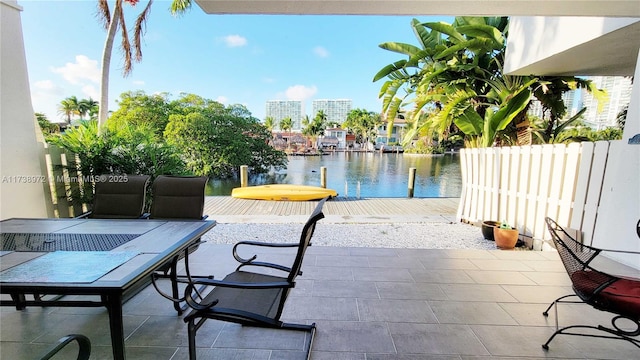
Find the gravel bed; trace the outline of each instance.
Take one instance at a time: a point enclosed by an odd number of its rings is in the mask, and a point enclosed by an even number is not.
[[[481,234],[480,228],[468,224],[456,223],[381,223],[369,224],[365,223],[339,224],[329,223],[324,225],[321,221],[317,226],[312,242],[314,246],[358,247],[406,248],[441,249],[476,249],[491,250],[496,249],[494,242],[485,240]],[[220,223],[202,238],[208,242],[214,244],[233,244],[242,240],[255,240],[273,242],[298,242],[303,224]]]

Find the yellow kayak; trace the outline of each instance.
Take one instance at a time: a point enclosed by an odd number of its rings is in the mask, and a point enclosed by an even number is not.
[[[243,187],[233,188],[231,196],[235,198],[263,200],[290,201],[299,201],[316,200],[324,198],[328,196],[333,197],[338,196],[335,190],[319,187],[302,185],[280,184]]]

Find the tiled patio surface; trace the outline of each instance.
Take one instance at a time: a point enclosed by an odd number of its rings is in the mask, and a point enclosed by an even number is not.
[[[346,248],[311,246],[308,251],[302,275],[287,304],[283,318],[295,322],[316,322],[318,327],[311,358],[317,360],[463,359],[552,358],[589,359],[638,359],[640,351],[631,344],[622,341],[564,336],[557,337],[546,353],[540,346],[553,331],[553,312],[548,319],[540,315],[548,303],[557,297],[571,292],[570,282],[555,252],[357,248]],[[106,310],[102,308],[31,308],[21,311],[5,307],[0,312],[0,359],[35,359],[62,336],[72,333],[86,334],[91,340],[93,346],[92,359],[111,359],[111,351]],[[188,355],[186,325],[166,301],[150,286],[124,305],[127,355],[132,359],[186,359]],[[198,359],[303,359],[305,333],[244,327],[209,320],[197,333]],[[229,245],[204,244],[194,255],[192,262],[193,271],[222,277],[234,268]],[[576,321],[608,324],[609,316],[584,305],[563,305],[560,314],[561,325]],[[636,271],[603,258],[602,267],[624,274],[640,276]],[[269,254],[270,259],[283,260],[289,256],[281,251]],[[59,359],[73,358],[66,352]]]

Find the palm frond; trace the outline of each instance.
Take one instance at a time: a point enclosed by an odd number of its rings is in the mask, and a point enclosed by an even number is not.
[[[430,22],[424,23],[422,25],[431,29],[438,32],[445,34],[449,36],[452,43],[456,44],[462,42],[466,40],[463,35],[456,30],[456,28],[449,24],[442,22]]]
[[[441,38],[439,32],[430,31],[420,23],[420,21],[414,18],[411,22],[411,24],[414,34],[419,41],[423,49],[429,49],[433,47],[441,42]]]
[[[134,30],[134,43],[135,57],[135,61],[140,62],[142,59],[141,40],[144,33],[146,29],[146,22],[148,17],[150,13],[151,7],[153,3],[153,0],[149,0],[145,8],[138,16],[135,23]]]
[[[123,53],[124,60],[123,65],[123,76],[126,77],[131,73],[132,69],[132,51],[124,16],[121,5],[119,8],[116,4],[115,12],[119,12],[119,16],[117,18],[120,24],[121,30],[121,49]]]
[[[191,0],[173,0],[171,5],[170,8],[171,14],[174,16],[180,16],[184,14],[191,6]]]
[[[386,42],[379,45],[380,48],[390,51],[410,56],[420,51],[421,49],[413,45],[404,43],[394,42]]]
[[[573,116],[567,120],[558,125],[554,130],[554,138],[555,138],[570,125],[576,121],[586,112],[587,108],[585,107]]]
[[[402,70],[407,62],[406,60],[399,60],[382,68],[373,78],[373,82],[375,82],[385,77],[395,71]]]
[[[484,38],[489,39],[492,41],[494,49],[498,50],[502,48],[505,43],[505,39],[503,35],[499,30],[492,26],[486,25],[464,25],[456,27],[456,28],[460,33],[468,37],[479,38]]]
[[[108,2],[107,0],[99,0],[98,3],[97,8],[96,15],[100,21],[104,29],[107,30],[109,26],[111,19],[110,11],[109,7]]]
[[[470,40],[464,40],[452,46],[446,48],[441,52],[434,55],[434,59],[437,60],[445,58],[456,53],[456,52],[463,51],[470,49],[482,49],[486,42],[484,39],[472,39]]]

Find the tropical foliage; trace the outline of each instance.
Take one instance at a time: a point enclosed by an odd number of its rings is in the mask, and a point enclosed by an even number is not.
[[[293,119],[292,121],[291,117],[286,117],[282,119],[281,119],[279,123],[279,127],[283,132],[287,132],[292,130],[293,126]]]
[[[123,174],[146,174],[155,177],[162,174],[178,175],[186,173],[186,168],[184,163],[176,149],[169,145],[160,141],[151,128],[143,126],[125,125],[117,132],[107,131],[98,132],[97,120],[81,120],[78,126],[67,129],[64,133],[47,136],[47,141],[77,155],[79,161],[75,162],[71,160],[68,166],[76,169],[87,179],[95,179],[100,175],[108,173]],[[92,198],[94,184],[90,181],[85,181],[80,192],[67,194],[73,203],[90,203]]]
[[[188,169],[197,175],[207,175],[217,177],[229,177],[237,174],[240,165],[248,165],[254,173],[266,173],[273,167],[280,169],[286,166],[286,154],[271,147],[269,143],[271,132],[242,105],[234,105],[225,107],[221,104],[211,100],[201,99],[197,102],[187,101],[184,97],[176,102],[172,103],[172,107],[177,105],[176,111],[169,116],[169,121],[164,133],[166,141],[177,148],[186,162]]]
[[[58,124],[52,123],[49,121],[46,115],[42,113],[36,112],[35,114],[36,122],[37,120],[39,126],[43,133],[47,134],[59,132],[60,131],[60,127]]]
[[[274,128],[276,124],[276,122],[274,118],[270,116],[267,116],[264,120],[264,125],[269,131],[273,131]]]
[[[403,106],[413,104],[408,120],[411,126],[403,141],[405,145],[418,136],[431,138],[434,134],[441,140],[459,132],[463,135],[467,146],[484,147],[500,144],[518,144],[518,124],[526,122],[526,111],[533,95],[541,101],[544,108],[550,111],[548,134],[567,111],[561,96],[564,91],[582,86],[597,93],[591,82],[571,77],[555,77],[513,76],[504,74],[503,68],[508,28],[508,17],[456,17],[452,24],[441,22],[422,23],[416,19],[412,20],[411,25],[420,46],[391,42],[380,44],[381,48],[402,54],[408,57],[383,67],[374,77],[374,82],[386,78],[379,94],[383,101],[383,111],[391,129],[395,115]]]
[[[243,105],[228,106],[193,94],[183,94],[176,100],[170,100],[168,94],[148,95],[140,91],[123,93],[120,98],[120,108],[112,114],[106,127],[99,133],[96,121],[82,121],[79,127],[68,130],[63,134],[49,137],[49,141],[79,155],[82,173],[88,176],[107,172],[151,175],[188,173],[213,177],[226,177],[236,174],[240,165],[249,165],[254,173],[268,172],[272,167],[280,168],[286,166],[286,155],[267,145],[272,135]]]
[[[72,117],[79,116],[79,120],[83,120],[83,117],[88,115],[90,118],[94,118],[98,111],[98,102],[91,98],[78,100],[77,96],[71,96],[64,99],[59,103],[58,108],[58,113],[64,116],[67,124],[71,124]]]
[[[161,137],[169,120],[169,115],[171,111],[169,94],[163,93],[148,95],[143,91],[129,91],[121,94],[118,102],[119,108],[112,113],[107,124],[107,128],[113,131],[127,124],[137,126],[143,126],[150,127],[156,135]]]
[[[356,142],[365,144],[369,143],[371,138],[375,138],[378,126],[382,124],[380,114],[363,109],[357,108],[358,109],[353,109],[349,112],[345,121],[342,125],[342,127],[347,129],[353,133],[356,137]]]
[[[533,136],[533,143],[537,144],[554,143],[564,143],[590,141],[611,140],[618,140],[622,138],[623,131],[619,123],[617,127],[609,127],[602,130],[596,130],[584,125],[581,121],[583,113],[587,110],[584,108],[569,119],[557,122],[554,127],[550,128],[550,135],[548,135],[549,129],[549,120],[534,118],[530,119],[531,123],[531,133]]]
[[[306,136],[311,138],[314,148],[317,144],[318,137],[324,135],[324,131],[327,125],[327,115],[323,110],[319,110],[311,121],[307,116],[302,119],[303,130],[302,128],[302,134]]]

